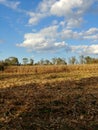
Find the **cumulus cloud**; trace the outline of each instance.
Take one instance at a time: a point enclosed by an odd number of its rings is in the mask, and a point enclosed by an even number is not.
[[[94,45],[93,43],[93,45],[89,46],[86,51],[88,54],[98,54],[98,45]]]
[[[64,21],[62,21],[66,26],[68,28],[73,28],[78,27],[84,22],[83,18],[83,14],[89,9],[90,9],[91,5],[96,1],[98,0],[89,0],[89,2],[86,0],[71,0],[69,3],[69,0],[41,0],[43,1],[39,2],[38,7],[34,10],[36,11],[29,11],[21,9],[18,8],[18,7],[20,3],[19,1],[14,1],[16,2],[9,0],[0,0],[0,4],[2,4],[8,7],[13,9],[17,9],[18,12],[19,10],[19,12],[27,14],[29,17],[28,24],[31,25],[37,25],[40,21],[42,19],[46,17],[52,16],[55,15],[59,17],[64,17]]]
[[[81,24],[85,21],[81,18],[75,19],[76,18],[71,18],[67,20],[66,28],[76,28],[81,26]]]
[[[86,0],[71,0],[69,3],[69,0],[58,0],[60,1],[56,1],[51,7],[50,11],[52,15],[55,15],[59,17],[64,17],[65,19],[67,28],[73,28],[81,26],[82,23],[84,22],[83,17],[83,16],[87,10],[89,10],[91,6],[96,0],[89,0],[89,2]]]
[[[85,34],[90,35],[98,33],[98,28],[91,28],[85,32],[87,33]]]
[[[34,12],[27,12],[28,16],[30,17],[28,21],[28,22],[30,25],[34,25],[39,23],[41,19],[46,18],[44,17],[54,16],[54,15],[59,17],[63,17],[65,19],[61,22],[63,22],[63,24],[65,24],[67,28],[73,28],[81,26],[84,21],[83,16],[85,13],[85,12],[89,10],[92,4],[93,4],[98,0],[89,0],[89,2],[86,0],[71,0],[69,3],[69,0],[42,0],[39,4],[37,8]]]
[[[51,7],[57,0],[42,0],[39,4],[37,10],[43,13],[45,12],[49,12],[49,11]]]
[[[88,35],[84,36],[84,39],[89,40],[98,41],[98,34],[94,35]]]
[[[24,35],[24,41],[21,43],[16,45],[19,47],[23,47],[27,48],[31,51],[35,51],[39,52],[44,51],[42,52],[46,51],[50,51],[53,52],[60,51],[62,49],[66,48],[66,44],[67,45],[64,41],[59,42],[55,41],[58,39],[56,39],[58,35],[57,31],[58,27],[59,26],[54,25],[56,26],[51,26],[43,29],[36,33],[28,33]]]
[[[37,25],[39,21],[43,18],[47,16],[48,15],[44,13],[44,14],[39,13],[41,12],[37,13],[31,12],[27,12],[27,16],[28,14],[30,18],[29,17],[28,24],[33,25]]]
[[[91,6],[96,0],[89,0],[89,2],[86,0],[71,0],[69,3],[69,0],[42,0],[39,4],[35,11],[26,11],[26,13],[29,17],[28,23],[30,24],[28,25],[36,25],[42,19],[46,17],[53,16],[55,15],[57,19],[57,17],[63,17],[63,21],[62,19],[58,21],[53,19],[52,24],[51,26],[44,28],[37,32],[26,33],[24,36],[24,41],[21,43],[16,45],[19,47],[23,47],[27,48],[31,51],[35,51],[39,52],[44,51],[55,51],[60,50],[64,48],[66,50],[81,52],[81,50],[84,52],[91,52],[91,49],[96,50],[94,49],[95,45],[93,46],[82,45],[78,46],[71,46],[67,45],[65,41],[69,40],[69,39],[89,41],[90,40],[93,44],[93,41],[98,41],[98,28],[93,27],[87,30],[78,31],[73,29],[81,26],[81,25],[84,21],[83,16],[85,13],[85,12],[89,10]],[[93,54],[95,51],[92,52]]]
[[[86,44],[86,41],[90,41],[90,43],[93,43],[93,41],[98,41],[98,28],[93,27],[88,29],[88,30],[77,31],[76,28],[81,26],[84,21],[83,16],[90,8],[92,4],[94,4],[97,0],[87,0],[71,0],[69,3],[69,0],[41,0],[38,6],[35,10],[36,11],[29,11],[21,9],[18,8],[18,7],[20,3],[19,1],[4,0],[0,0],[0,4],[1,4],[14,10],[18,9],[16,10],[19,12],[27,14],[29,17],[28,24],[31,25],[35,25],[39,23],[41,19],[43,19],[46,17],[51,17],[51,19],[53,18],[53,21],[51,21],[51,26],[41,29],[37,33],[37,30],[30,33],[25,33],[23,42],[19,44],[16,45],[19,47],[23,47],[27,48],[31,51],[43,52],[44,51],[50,51],[54,52],[62,50],[71,51],[81,53],[94,54],[98,54],[98,45],[94,44],[87,46],[89,45],[77,45],[73,46],[66,44],[65,40],[66,41],[71,39],[74,40],[84,40]],[[57,20],[59,19],[56,17],[61,17],[61,19]],[[2,40],[0,40],[0,43],[2,43]],[[51,16],[56,16],[54,18]]]
[[[82,45],[74,46],[70,46],[72,52],[76,52],[82,54],[93,54],[98,55],[98,45],[94,44],[90,45]]]
[[[52,5],[53,4],[57,1],[55,0],[44,0],[40,2],[36,10],[34,11],[36,12],[27,12],[27,13],[29,16],[30,17],[28,22],[30,25],[34,25],[38,24],[40,20],[46,17],[51,16],[50,11],[50,9]]]
[[[69,0],[43,0],[39,2],[38,7],[34,10],[36,11],[29,11],[21,9],[18,8],[18,7],[20,3],[19,1],[4,0],[0,0],[0,4],[2,4],[12,9],[18,9],[16,10],[22,13],[24,13],[29,16],[28,24],[31,25],[37,25],[40,21],[42,19],[46,17],[52,16],[55,15],[59,17],[64,17],[64,21],[62,21],[64,25],[65,24],[67,28],[73,28],[78,27],[84,22],[83,18],[83,14],[88,10],[89,10],[91,6],[94,2],[98,1],[98,0],[89,0],[89,2],[86,0],[71,0],[69,3]]]
[[[1,4],[5,6],[15,10],[15,8],[16,10],[19,5],[21,3],[18,1],[15,2],[10,0],[0,0],[0,4]]]
[[[95,54],[97,53],[97,49],[98,49],[97,45],[88,46],[86,45],[71,46],[70,44],[70,46],[64,42],[70,39],[72,39],[78,41],[82,40],[84,41],[88,41],[88,40],[92,41],[92,42],[96,40],[97,42],[98,40],[98,28],[91,28],[87,30],[83,31],[74,31],[70,29],[64,29],[60,31],[59,30],[59,25],[54,25],[44,28],[37,32],[27,33],[24,35],[24,41],[21,43],[16,45],[19,47],[24,47],[30,50],[31,51],[43,52],[43,51],[45,52],[50,51],[54,52],[63,50],[81,53],[81,52],[86,53],[91,53]],[[59,38],[59,42],[57,42],[58,40]]]
[[[75,31],[68,29],[64,29],[63,31],[62,29],[61,36],[62,38],[66,40],[67,39],[80,39],[82,34],[76,31]]]
[[[94,27],[91,28],[84,32],[83,37],[85,40],[89,40],[98,41],[98,28],[92,28]]]
[[[85,30],[78,32],[80,31],[74,31],[70,29],[63,29],[61,32],[61,37],[66,40],[66,39],[70,39],[81,40],[86,40],[97,41],[98,39],[98,28],[90,28],[90,29],[83,31]]]
[[[58,16],[67,16],[72,15],[73,12],[72,9],[73,8],[77,7],[77,0],[74,1],[72,0],[70,2],[67,0],[58,0],[60,1],[56,1],[52,6],[51,9],[51,13]],[[78,1],[79,3],[79,0]],[[79,4],[78,3],[78,5],[79,5]]]
[[[95,0],[89,0],[89,2],[86,0],[71,0],[69,3],[69,0],[58,0],[60,1],[56,1],[52,6],[51,9],[51,13],[58,16],[71,17],[78,16],[82,14],[88,9],[89,9],[92,4],[94,1]]]

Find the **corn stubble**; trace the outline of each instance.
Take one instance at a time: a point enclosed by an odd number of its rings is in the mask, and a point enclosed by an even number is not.
[[[98,130],[98,65],[71,65],[67,66],[20,66],[16,67],[14,66],[6,68],[4,72],[0,72],[0,130]]]

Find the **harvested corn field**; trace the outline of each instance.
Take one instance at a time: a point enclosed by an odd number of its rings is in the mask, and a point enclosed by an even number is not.
[[[14,66],[6,68],[4,72],[0,72],[0,130],[98,130],[98,65],[70,65],[66,66],[67,65],[63,66],[18,66]]]

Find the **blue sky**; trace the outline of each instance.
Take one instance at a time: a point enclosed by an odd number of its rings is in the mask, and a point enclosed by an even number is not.
[[[54,57],[61,57],[68,58],[72,56],[76,56],[77,57],[80,55],[90,55],[96,57],[97,57],[98,53],[98,0],[64,0],[28,0],[30,1],[24,0],[0,0],[0,60],[7,58],[11,56],[15,56],[16,57],[21,61],[23,57],[34,58],[35,61],[39,60],[42,58],[46,59],[50,59]]]

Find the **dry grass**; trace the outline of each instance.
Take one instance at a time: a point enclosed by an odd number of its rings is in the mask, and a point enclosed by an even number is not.
[[[0,130],[98,130],[98,65],[77,65],[71,66],[36,66],[30,67],[32,66],[10,67],[5,70],[5,72],[0,72]]]

